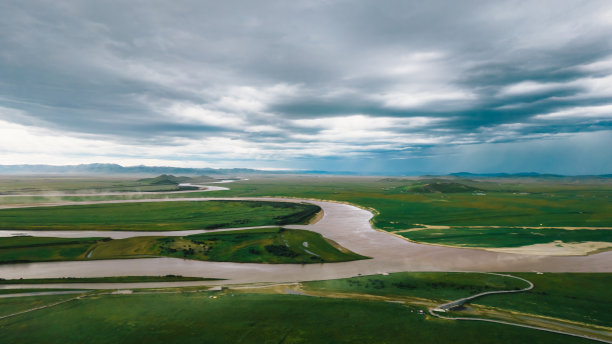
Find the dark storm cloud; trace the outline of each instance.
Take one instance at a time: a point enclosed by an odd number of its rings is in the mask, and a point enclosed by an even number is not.
[[[20,125],[39,127],[77,137],[92,136],[118,144],[172,146],[215,138],[256,159],[301,159],[309,154],[328,157],[364,153],[384,159],[430,154],[429,149],[451,145],[537,140],[550,135],[609,130],[612,119],[607,106],[612,104],[612,5],[607,1],[461,1],[319,1],[274,1],[90,1],[3,1],[0,8],[0,120]],[[227,161],[236,159],[229,147],[225,152]]]

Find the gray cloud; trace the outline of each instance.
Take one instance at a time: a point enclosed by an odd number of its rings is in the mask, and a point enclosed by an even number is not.
[[[608,1],[495,1],[425,1],[300,1],[296,2],[200,1],[116,1],[94,2],[72,1],[5,1],[0,4],[0,32],[0,64],[0,119],[16,130],[43,130],[76,138],[101,140],[112,146],[135,147],[135,153],[156,145],[170,151],[147,157],[161,159],[180,152],[180,148],[202,150],[188,155],[192,162],[246,161],[291,166],[293,160],[310,161],[325,169],[326,161],[348,156],[388,159],[425,159],[432,151],[452,146],[546,140],[551,135],[611,131],[612,77],[612,7]],[[10,144],[0,144],[0,149],[10,153]],[[113,150],[101,154],[112,159]],[[20,160],[30,161],[25,152]],[[57,155],[74,153],[58,151]]]

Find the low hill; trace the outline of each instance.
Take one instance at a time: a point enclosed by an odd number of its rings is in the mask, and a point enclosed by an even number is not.
[[[138,182],[148,185],[176,185],[188,182],[192,179],[188,177],[179,177],[172,175],[163,174],[153,178],[149,178],[139,179]]]
[[[481,189],[460,183],[455,182],[439,181],[436,181],[423,184],[415,184],[402,187],[402,190],[406,192],[423,193],[457,193],[476,192],[483,191]]]

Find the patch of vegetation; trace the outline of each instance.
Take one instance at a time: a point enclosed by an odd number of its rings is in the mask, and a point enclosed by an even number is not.
[[[116,192],[164,192],[169,191],[192,190],[199,189],[196,187],[189,187],[179,186],[180,183],[204,183],[217,181],[217,179],[207,176],[196,176],[192,177],[178,176],[164,174],[153,178],[134,179],[123,177],[107,177],[103,176],[95,177],[64,177],[60,176],[48,177],[14,177],[0,176],[0,195],[7,195],[30,194],[52,192],[75,193]]]
[[[428,183],[418,183],[410,185],[399,187],[398,190],[403,192],[424,193],[458,193],[479,192],[484,190],[463,184],[455,182],[445,181],[432,181]]]
[[[406,343],[408,338],[411,343],[451,343],[460,338],[462,343],[589,343],[588,341],[556,334],[489,323],[445,321],[418,314],[418,308],[389,303],[309,297],[292,295],[223,294],[201,293],[108,295],[80,299],[64,304],[0,321],[3,341],[34,343],[106,343],[129,342],[164,343],[343,343]],[[5,301],[0,299],[0,309]]]
[[[347,261],[367,258],[344,249],[340,250],[332,245],[318,233],[308,231],[279,228],[260,228],[246,230],[198,234],[180,237],[135,237],[124,239],[111,240],[107,238],[85,238],[73,239],[51,238],[35,238],[41,240],[29,240],[33,243],[30,247],[23,242],[26,237],[0,238],[0,263],[12,263],[46,261],[81,260],[157,257],[162,256],[190,259],[213,261],[270,263],[296,263],[300,264]],[[303,246],[302,242],[309,242],[308,249]]]
[[[509,310],[564,319],[609,327],[612,326],[612,315],[609,311],[609,306],[612,302],[612,295],[609,291],[609,287],[612,283],[612,273],[510,273],[511,275],[524,278],[532,282],[535,286],[532,290],[515,294],[498,294],[486,296],[476,299],[473,303]],[[487,291],[521,289],[527,286],[524,282],[513,278],[477,273],[413,272],[390,273],[388,276],[376,275],[333,280],[310,282],[302,282],[303,290],[314,291],[392,296],[402,296],[423,298],[442,303]]]
[[[393,273],[386,276],[380,275],[364,276],[342,279],[308,282],[303,282],[303,289],[333,292],[358,293],[391,296],[404,296],[424,298],[440,301],[452,300],[487,291],[517,289],[526,288],[526,283],[519,280],[501,276],[477,273],[435,272],[403,272],[399,273]]]
[[[177,177],[173,175],[162,174],[162,175],[152,178],[146,178],[137,180],[137,182],[148,185],[177,185],[180,183],[185,183],[191,181],[191,177]]]
[[[491,226],[612,227],[612,179],[575,179],[551,180],[547,178],[512,179],[504,178],[489,178],[477,181],[463,178],[435,179],[455,182],[479,189],[484,192],[440,193],[425,193],[405,192],[400,189],[410,184],[425,184],[433,182],[431,178],[411,178],[333,177],[301,177],[285,176],[263,177],[254,176],[249,179],[230,184],[230,190],[220,193],[194,193],[189,196],[255,197],[260,196],[280,196],[332,200],[352,203],[378,212],[373,219],[373,224],[380,229],[391,231],[413,228],[418,224],[461,226]],[[0,204],[17,204],[47,202],[57,200],[45,197],[0,197]],[[94,196],[90,197],[62,197],[61,200],[74,201],[124,199],[125,196]],[[149,195],[131,196],[132,198],[184,197],[184,195]],[[46,185],[42,180],[34,179],[29,184]],[[23,188],[28,184],[21,181]],[[12,184],[8,182],[0,187]]]
[[[117,230],[150,231],[184,230],[294,224],[306,222],[320,211],[320,207],[310,204],[282,202],[234,201],[191,201],[187,202],[168,202],[82,205],[50,207],[7,209],[0,210],[0,229],[15,230]]]
[[[49,278],[27,279],[4,279],[0,278],[0,285],[27,284],[38,284],[61,283],[130,283],[153,282],[173,282],[196,281],[203,281],[220,280],[213,278],[187,277],[176,275],[166,275],[164,276],[122,276],[106,277],[84,278],[65,277],[63,278]]]
[[[492,295],[477,299],[474,303],[484,305],[560,318],[597,325],[612,327],[612,314],[609,307],[612,303],[612,294],[609,289],[612,284],[612,273],[546,273],[542,274],[530,273],[511,273],[513,275],[527,279],[533,282],[535,286],[532,290],[516,295]]]
[[[43,295],[22,297],[10,298],[0,298],[0,316],[16,313],[43,306],[74,298],[79,294],[63,294],[61,295]],[[19,343],[21,340],[10,341],[3,337],[1,341],[8,343]],[[43,340],[39,342],[44,342],[49,340]],[[80,316],[83,317],[82,313]],[[2,320],[0,320],[1,325]]]
[[[35,237],[2,237],[0,240],[0,263],[16,263],[40,261],[49,261],[80,260],[85,259],[88,252],[99,243],[109,242],[110,238],[57,238]]]
[[[329,244],[320,234],[309,231],[279,228],[265,228],[257,229],[199,234],[178,238],[169,237],[160,239],[154,249],[159,251],[162,255],[167,256],[200,260],[246,262],[261,263],[298,263],[305,264],[312,263],[335,262],[364,259],[364,257],[346,250],[341,251]],[[303,246],[302,242],[309,242],[307,249]]]
[[[557,241],[561,241],[565,243],[577,243],[591,241],[608,242],[612,240],[612,230],[605,229],[595,230],[584,229],[582,230],[569,230],[553,228],[543,228],[539,229],[527,228],[475,228],[453,227],[449,229],[433,229],[429,228],[416,231],[396,233],[414,241],[427,243],[471,247],[516,247],[528,245],[550,243]]]
[[[545,226],[558,227],[569,226],[612,227],[612,180],[605,183],[576,182],[571,184],[552,182],[545,180],[526,183],[510,182],[502,182],[492,178],[484,182],[456,179],[457,182],[482,190],[486,195],[476,193],[426,193],[398,192],[398,188],[406,186],[408,180],[400,179],[382,182],[379,178],[335,177],[324,178],[296,177],[283,178],[256,178],[231,184],[231,190],[225,192],[224,196],[284,196],[343,201],[378,211],[372,222],[377,228],[388,230],[413,228],[415,224],[466,226]]]

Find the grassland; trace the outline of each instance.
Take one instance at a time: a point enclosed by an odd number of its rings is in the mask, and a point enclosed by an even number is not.
[[[456,342],[459,337],[462,343],[588,343],[584,340],[532,330],[485,323],[461,323],[431,318],[416,311],[420,308],[390,303],[310,297],[293,295],[183,293],[179,294],[145,294],[92,296],[38,311],[0,320],[3,341],[10,342],[45,343],[107,343],[130,342],[166,343],[337,343],[373,342],[382,343],[445,343]],[[0,300],[0,313],[5,307],[6,300]]]
[[[11,314],[28,310],[30,309],[39,307],[74,298],[76,294],[65,294],[61,295],[52,295],[34,296],[11,298],[0,298],[0,317]],[[9,341],[3,337],[2,339],[3,343],[20,343],[23,341],[17,340]],[[43,340],[39,341],[40,342],[46,342]],[[82,313],[80,316],[83,317]],[[2,328],[1,324],[0,328]]]
[[[464,343],[588,343],[582,339],[496,324],[448,321],[419,313],[432,305],[485,291],[525,288],[525,283],[519,280],[501,276],[475,273],[405,272],[386,275],[363,276],[345,279],[301,283],[294,292],[312,296],[287,295],[290,285],[247,289],[229,289],[222,292],[198,292],[192,288],[149,291],[157,294],[113,295],[98,293],[68,303],[2,320],[3,338],[11,342],[21,334],[20,340],[31,342],[78,342],[107,343],[120,341],[171,342],[289,342],[326,343],[330,342],[443,343],[456,342],[458,337]],[[612,280],[612,274],[552,274],[514,273],[535,283],[535,289],[520,294],[492,295],[477,299],[473,304],[488,306],[501,311],[548,317],[543,320],[556,322],[553,318],[574,321],[574,326],[597,325],[611,327],[612,319],[608,310],[611,299],[607,290]],[[21,302],[10,299],[0,299],[0,315],[75,297],[69,295],[20,298]],[[402,299],[405,304],[384,302]]]
[[[228,185],[231,190],[212,193],[189,193],[190,196],[229,197],[283,196],[344,201],[375,209],[380,213],[373,219],[377,227],[386,230],[406,229],[418,224],[465,226],[547,226],[551,227],[572,226],[612,227],[612,182],[581,182],[563,183],[544,179],[527,182],[502,180],[476,181],[462,179],[455,181],[480,192],[441,192],[446,190],[437,186],[436,192],[410,192],[411,187],[418,188],[423,186],[423,180],[398,178],[360,177],[274,177],[255,177]],[[2,204],[35,203],[49,201],[46,197],[0,198]],[[55,198],[72,201],[116,199],[125,198],[120,196],[98,197],[67,197]],[[143,195],[129,198],[154,198],[163,196]],[[162,197],[185,197],[181,194]],[[436,182],[426,178],[430,185]]]
[[[609,306],[612,302],[612,293],[608,292],[612,281],[612,274],[608,273],[510,273],[512,275],[524,278],[535,284],[534,289],[519,294],[491,295],[474,300],[474,304],[497,307],[502,309],[558,318],[590,324],[612,327],[612,316],[609,311]],[[387,275],[362,276],[353,278],[301,283],[304,291],[390,296],[413,297],[428,299],[441,303],[488,291],[522,289],[527,285],[519,280],[501,276],[477,273],[413,272],[401,272]]]
[[[502,184],[491,182],[473,182],[469,184],[484,191],[485,195],[479,195],[472,192],[458,193],[426,193],[405,191],[406,185],[421,184],[419,180],[367,178],[278,178],[243,181],[231,184],[231,190],[224,192],[224,196],[286,196],[345,201],[378,211],[373,223],[380,229],[391,230],[412,228],[416,224],[464,226],[541,226],[556,227],[573,226],[612,227],[612,184],[557,184],[545,181],[540,183],[518,184]]]
[[[171,175],[162,175],[154,178],[138,178],[110,177],[106,176],[98,177],[64,177],[60,176],[50,177],[29,177],[0,176],[0,195],[32,194],[47,193],[51,193],[59,191],[67,193],[121,192],[151,192],[174,191],[196,189],[198,188],[179,186],[180,183],[203,183],[216,181],[215,179],[207,176],[189,177],[178,177]]]
[[[583,242],[603,242],[612,241],[612,230],[606,229],[595,230],[585,229],[572,229],[572,230],[556,228],[477,228],[454,227],[450,228],[428,228],[415,231],[397,233],[414,241],[436,244],[471,247],[519,247],[527,244],[534,244],[551,243],[557,241],[568,243]]]
[[[595,229],[588,232],[567,232],[558,228],[539,232],[528,230],[521,231],[509,238],[506,233],[517,230],[511,227],[612,227],[612,179],[542,178],[492,178],[476,181],[463,178],[442,179],[428,178],[329,177],[258,176],[228,185],[232,190],[209,193],[190,192],[190,196],[216,196],[231,197],[282,196],[342,201],[377,210],[372,223],[378,228],[389,231],[399,231],[417,227],[421,224],[452,226],[453,232],[444,232],[446,244],[475,247],[515,247],[555,241],[572,242],[595,241],[612,242],[612,237],[609,230]],[[408,232],[401,234],[413,240],[434,243],[436,232],[428,230],[423,232]],[[42,197],[0,198],[0,203],[15,204],[45,202],[51,199]],[[99,196],[95,197],[64,197],[60,199],[75,201],[126,198],[121,196]],[[485,226],[487,229],[469,230],[466,226]],[[135,198],[153,198],[162,196],[146,195]],[[180,195],[167,195],[166,197],[180,197]],[[502,226],[501,230],[492,226]],[[462,237],[452,237],[458,233]],[[484,244],[483,237],[489,240]]]
[[[512,273],[512,275],[528,279],[534,283],[534,289],[517,295],[497,295],[485,297],[478,299],[474,303],[529,313],[561,318],[586,323],[612,327],[612,315],[609,310],[612,303],[612,294],[609,289],[612,284],[612,274],[608,273],[547,273],[543,274],[529,273]]]
[[[199,234],[180,237],[135,237],[124,239],[111,240],[106,238],[84,238],[75,239],[23,237],[0,238],[0,263],[106,259],[129,258],[158,257],[163,256],[197,260],[216,261],[270,263],[296,263],[300,264],[347,261],[366,258],[338,246],[322,237],[320,234],[308,231],[279,228],[261,228],[257,229]]]
[[[352,278],[309,282],[302,282],[303,290],[365,294],[391,296],[404,296],[424,298],[439,301],[456,299],[487,291],[521,289],[527,286],[525,282],[515,279],[494,275],[478,273],[436,272],[403,272],[386,275],[361,276]]]
[[[34,237],[6,237],[0,239],[0,263],[16,263],[42,261],[52,261],[75,260],[84,259],[89,251],[98,244],[110,240],[109,238],[56,238]]]
[[[292,224],[304,223],[321,210],[316,205],[282,202],[228,201],[213,201],[199,202],[191,201],[189,202],[168,202],[84,205],[9,209],[0,210],[0,229],[21,230],[111,230],[156,231],[204,229]]]

